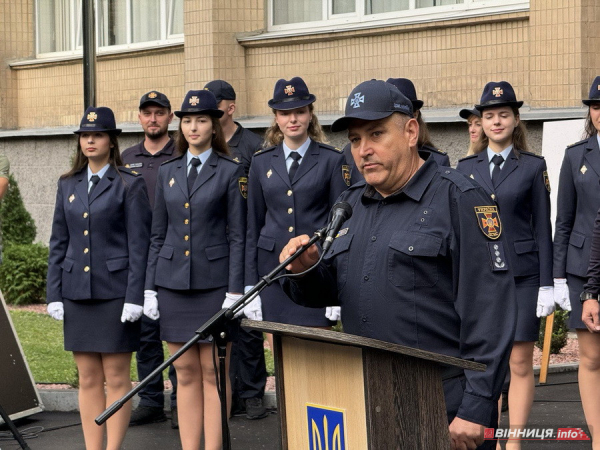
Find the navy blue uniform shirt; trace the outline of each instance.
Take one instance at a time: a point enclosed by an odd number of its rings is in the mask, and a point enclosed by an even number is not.
[[[92,300],[125,298],[126,303],[143,305],[144,279],[150,236],[151,210],[144,181],[142,177],[125,168],[117,170],[110,166],[88,199],[87,165],[74,176],[59,179],[51,235],[47,282],[47,302],[62,302],[63,298],[74,300]]]
[[[461,159],[456,169],[476,181],[498,205],[506,239],[506,249],[514,276],[538,275],[540,279],[540,286],[553,286],[552,267],[553,254],[552,243],[552,231],[550,217],[550,189],[546,163],[543,157],[527,152],[520,151],[518,157],[512,149],[503,165],[496,187],[493,186],[490,173],[490,161],[487,151]]]
[[[566,149],[560,173],[557,202],[557,211],[554,241],[554,278],[565,278],[567,273],[581,277],[586,277],[590,256],[594,223],[600,206],[600,151],[597,136],[595,135],[590,138],[574,144]]]
[[[132,169],[135,172],[141,174],[146,183],[150,204],[154,209],[155,193],[155,187],[159,168],[162,163],[173,158],[174,146],[174,141],[171,137],[164,148],[153,155],[145,149],[143,141],[123,151],[121,156],[125,167]]]
[[[249,173],[252,157],[256,152],[262,148],[262,140],[258,135],[247,129],[241,126],[238,122],[234,122],[237,126],[237,128],[230,140],[228,141],[228,145],[233,156],[234,161],[241,163],[247,176],[248,172]]]
[[[190,194],[187,185],[187,161],[184,155],[164,163],[160,168],[156,188],[156,200],[152,222],[152,232],[146,279],[146,289],[156,290],[156,286],[178,290],[201,289],[211,289],[228,286],[229,292],[242,293],[244,288],[244,242],[246,227],[246,208],[247,180],[242,166],[229,158],[213,151],[201,168]]]
[[[344,224],[323,262],[314,270],[299,280],[287,281],[283,284],[295,302],[310,306],[341,305],[344,332],[427,350],[486,364],[486,372],[465,371],[466,387],[457,415],[464,420],[488,425],[502,388],[512,344],[516,321],[515,289],[512,272],[505,258],[505,242],[495,206],[483,189],[453,169],[439,166],[430,157],[401,191],[385,198],[363,182],[353,186],[339,198],[352,206],[354,215]]]

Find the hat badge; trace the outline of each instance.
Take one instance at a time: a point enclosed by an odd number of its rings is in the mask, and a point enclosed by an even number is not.
[[[153,99],[157,97],[158,96],[156,92],[152,92],[148,94],[148,97]]]
[[[193,106],[194,106],[198,105],[200,101],[198,97],[197,96],[193,96],[189,99],[189,103]]]
[[[90,122],[94,122],[97,118],[97,114],[94,112],[89,112],[87,116],[87,120]]]
[[[292,95],[295,91],[295,88],[291,85],[287,85],[284,90],[284,93],[288,95],[288,96]]]
[[[495,97],[499,97],[503,94],[503,90],[499,87],[496,87],[492,92],[492,93]]]
[[[354,94],[354,98],[351,99],[351,106],[354,108],[358,108],[360,107],[360,103],[364,103],[364,95],[361,95],[361,92],[359,92]]]

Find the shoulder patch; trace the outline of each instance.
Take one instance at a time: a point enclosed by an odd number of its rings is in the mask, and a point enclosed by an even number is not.
[[[487,238],[495,240],[501,236],[502,228],[497,206],[485,205],[487,206],[475,206],[474,209],[477,221],[480,229]]]
[[[579,141],[575,143],[568,145],[567,148],[569,148],[577,146],[582,144],[587,143],[588,139],[584,139],[584,140]]]
[[[141,174],[140,174],[134,170],[131,169],[123,166],[119,166],[118,168],[120,172],[128,174],[134,176],[141,176]]]
[[[244,199],[247,199],[248,195],[248,178],[246,177],[241,177],[239,178],[238,179],[238,185],[240,193]]]
[[[441,167],[441,177],[450,181],[455,184],[462,193],[475,188],[475,186],[472,181],[470,181],[468,177],[462,173],[457,171],[457,170],[446,167]]]

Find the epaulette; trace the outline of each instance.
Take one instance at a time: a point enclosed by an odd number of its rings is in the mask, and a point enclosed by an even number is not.
[[[160,164],[162,165],[160,166],[165,165],[171,163],[180,159],[183,158],[184,155],[180,155],[166,161]]]
[[[447,155],[447,152],[441,151],[436,148],[425,144],[421,146],[420,150],[425,150],[433,153],[437,153],[443,155]]]
[[[475,154],[473,155],[469,155],[460,159],[459,160],[458,162],[466,161],[467,160],[472,159],[478,156],[479,155]]]
[[[261,149],[256,152],[255,152],[253,156],[257,156],[271,151],[277,148],[277,146],[272,146],[270,147],[266,147],[268,148]]]
[[[579,141],[575,143],[568,145],[567,148],[569,148],[577,146],[587,142],[588,140],[589,139],[586,139]]]
[[[220,152],[216,152],[218,156],[226,160],[236,164],[241,164],[238,157],[235,157],[228,155],[221,154]]]
[[[539,155],[532,152],[526,151],[519,151],[520,154],[525,155],[532,156],[544,160],[542,159],[546,159],[541,155]]]
[[[141,174],[129,168],[123,166],[119,166],[118,169],[120,172],[130,174],[128,175],[137,176],[141,176]]]
[[[319,142],[319,146],[326,149],[335,151],[337,153],[343,153],[343,150],[336,147],[334,147],[330,145],[322,143]]]
[[[464,192],[475,188],[475,186],[471,180],[467,176],[460,172],[454,169],[446,167],[441,167],[441,177],[447,179],[457,186],[461,192]]]

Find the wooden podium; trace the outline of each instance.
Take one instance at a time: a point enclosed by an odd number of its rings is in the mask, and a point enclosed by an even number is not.
[[[485,365],[381,341],[333,331],[268,322],[258,322],[244,319],[241,323],[244,327],[273,334],[278,408],[281,425],[281,449],[324,450],[442,449],[449,448],[448,426],[440,371],[441,365],[480,371],[485,370]]]

